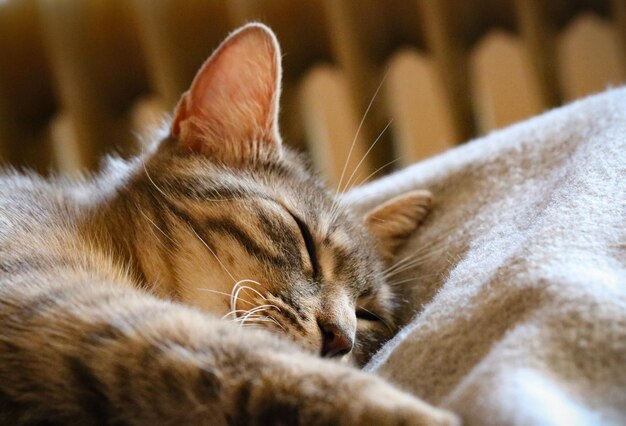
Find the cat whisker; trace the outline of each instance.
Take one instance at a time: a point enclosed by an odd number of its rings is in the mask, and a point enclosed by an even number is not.
[[[449,246],[448,242],[450,238],[450,235],[443,235],[433,240],[428,244],[415,251],[401,261],[409,260],[417,256],[425,255],[431,252],[437,251],[441,251],[443,248],[447,248]],[[390,269],[394,268],[399,262]]]
[[[261,323],[263,322],[268,323],[272,323],[280,328],[286,332],[287,330],[274,318],[268,315],[267,316],[255,315],[250,315],[243,318],[237,319],[236,321],[241,323],[240,326],[245,326],[250,325],[256,323]]]
[[[151,225],[155,228],[172,243],[176,244],[176,242],[159,227],[143,210],[144,209],[139,208],[138,210]]]
[[[264,318],[264,317],[265,316],[252,313],[246,313],[244,316],[236,318],[232,321],[239,323],[249,321],[253,321]]]
[[[434,277],[438,279],[444,275],[445,272],[439,271],[433,273],[425,274],[421,274],[410,277],[404,278],[400,278],[394,281],[389,281],[388,284],[392,286],[399,285],[409,282],[414,282],[417,280],[423,280],[427,278],[431,278]]]
[[[389,127],[392,124],[393,120],[390,120],[370,146],[354,169],[352,173],[348,179],[344,187],[338,192],[344,192],[352,188],[353,179],[356,177],[356,174],[369,154],[381,138],[385,132]],[[335,221],[339,213],[339,202],[335,201],[331,215],[331,223]],[[379,168],[373,173],[376,173],[381,169]],[[370,175],[365,180],[369,179]],[[382,166],[384,167],[388,165]]]
[[[434,254],[439,254],[447,249],[447,246],[443,245],[441,246],[434,247],[427,251],[420,252],[416,252],[405,258],[403,262],[396,265],[392,268],[385,272],[385,274],[394,273],[412,263],[421,259],[426,258]]]
[[[363,307],[358,308],[368,313],[384,324],[388,329],[391,332],[393,332],[393,329],[386,320],[367,309]]]
[[[232,294],[207,288],[198,287],[195,289],[202,291],[210,292],[213,293],[226,296],[230,298]],[[254,303],[245,299],[241,298],[238,299],[240,300],[251,305],[254,305]]]
[[[239,293],[246,288],[255,294],[263,300],[266,300],[266,297],[256,290],[251,287],[242,285],[246,282],[256,283],[259,284],[255,281],[251,280],[241,280],[236,282],[233,288],[231,295],[231,310],[237,310],[237,301],[239,297]]]
[[[262,294],[258,291],[252,287],[243,285],[245,283],[250,283],[258,285],[263,288],[263,285],[258,282],[254,280],[248,279],[243,279],[235,283],[231,291],[230,298],[231,311],[222,318],[225,318],[234,313],[243,312],[250,312],[248,311],[237,310],[237,302],[240,298],[239,297],[240,292],[247,289],[257,295],[261,300],[266,301],[267,297]],[[278,307],[274,306],[274,307],[280,311]],[[264,306],[270,306],[268,305],[261,305]]]
[[[237,282],[240,283],[248,283],[255,284],[261,287],[261,288],[265,288],[262,284],[257,281],[250,279],[243,279]]]
[[[237,320],[240,322],[239,326],[242,327],[244,327],[246,324],[246,322],[249,318],[250,314],[247,315],[242,318],[243,319]]]
[[[383,276],[385,276],[389,273],[400,267],[402,265],[408,261],[413,257],[413,254],[409,254],[411,255],[406,256],[390,266],[382,271],[381,272]]]
[[[234,317],[233,320],[238,320],[239,316],[238,318],[237,314],[242,313],[246,313],[249,311],[247,310],[242,309],[238,309],[236,310],[232,310],[226,314],[221,317],[221,319],[227,319],[229,316],[234,315],[235,315],[235,319]]]
[[[414,257],[411,261],[404,264],[400,267],[399,267],[382,275],[386,279],[396,275],[407,270],[415,267],[436,256],[441,256],[442,252],[446,251],[448,247],[444,247],[427,253],[421,256]]]
[[[423,279],[425,277],[421,276],[417,276],[419,277],[414,277],[408,278],[401,280],[394,281],[387,283],[391,286],[395,286],[411,282],[415,282],[417,280],[421,278]]]
[[[256,318],[250,320],[244,324],[240,326],[247,327],[256,326],[258,327],[264,325],[269,325],[274,323],[270,320],[266,318]]]
[[[369,154],[376,145],[393,122],[392,118],[382,130],[374,141],[370,146],[361,159],[353,171],[351,175],[345,185],[345,186],[341,192],[344,192],[350,189],[353,182],[353,180],[361,166],[366,159]]]
[[[197,290],[204,291],[221,295],[225,296],[229,298],[233,295],[232,294],[215,290],[206,288],[196,288]],[[250,305],[254,306],[256,305],[252,302],[248,300],[241,298],[237,299],[241,301]],[[233,307],[231,304],[231,312],[230,312],[223,317],[222,316],[223,319],[234,312],[233,309],[232,311]]]
[[[240,322],[241,324],[239,325],[243,325],[250,317],[255,315],[256,313],[258,317],[258,312],[261,312],[271,308],[275,308],[279,309],[274,305],[263,305],[258,307],[257,307],[250,310],[244,315],[243,316],[236,319],[236,321]]]
[[[386,72],[381,80],[366,109],[360,122],[352,142],[347,156],[344,163],[337,188],[336,195],[340,192],[347,167],[350,160],[359,135],[364,123],[371,108],[388,75],[388,72]]]
[[[387,167],[401,160],[401,158],[397,158],[395,159],[390,161],[385,164],[377,169],[366,177],[350,188],[349,189],[362,185],[373,177],[382,170]]]
[[[411,278],[404,278],[400,277],[396,280],[387,281],[389,285],[399,285],[407,282],[411,282],[420,279],[428,278],[433,277],[441,278],[444,272],[440,271],[435,273],[427,274],[420,274]],[[415,265],[408,265],[401,269],[387,275],[384,277],[387,279],[393,276],[398,275],[412,268],[418,266],[422,262],[428,259],[420,259],[419,263]],[[446,253],[445,255],[445,259],[449,266],[459,262],[462,258],[460,255],[452,256]]]
[[[401,259],[383,271],[383,273],[389,272],[399,266],[403,263],[420,254],[430,251],[435,248],[439,248],[447,242],[455,231],[459,228],[455,226],[451,226],[446,229],[438,231],[438,236],[419,249],[411,253],[405,257]]]
[[[366,119],[371,109],[376,98],[388,76],[388,70],[383,76],[368,105],[358,126],[353,139],[347,156],[345,160],[337,187],[333,199],[333,205],[331,208],[330,217],[335,218],[339,207],[338,198],[345,174],[359,135]]]
[[[229,276],[233,281],[233,283],[237,281],[228,269],[218,257],[211,247],[206,243],[196,231],[193,226],[189,226],[189,227],[198,239],[207,249],[214,257],[220,265],[222,268]]]
[[[275,305],[271,304],[267,304],[259,306],[258,306],[247,311],[249,313],[247,314],[252,314],[269,309],[275,309],[279,311],[280,312],[281,311],[280,308]]]
[[[415,252],[417,253],[412,253],[394,264],[388,268],[382,271],[383,277],[388,277],[393,275],[406,266],[406,265],[411,263],[415,259],[420,257],[422,253]]]
[[[450,235],[444,235],[446,236],[441,236],[434,240],[429,244],[411,253],[398,261],[386,269],[381,272],[384,274],[388,274],[405,265],[406,263],[411,261],[419,256],[426,255],[434,251],[440,252],[444,248],[448,246],[444,244]]]
[[[231,315],[235,315],[235,320],[240,320],[241,318],[251,314],[253,314],[269,309],[275,309],[281,311],[279,307],[275,305],[269,304],[257,306],[248,310],[236,309],[232,310],[221,318],[224,319]],[[241,316],[237,315],[241,313]]]
[[[148,171],[146,166],[144,156],[145,158],[145,155],[142,151],[141,159],[143,170],[151,184],[154,188],[166,198],[169,198],[169,195],[155,183]]]
[[[275,318],[270,315],[267,315],[267,319],[268,319],[271,321],[285,332],[287,332],[287,331],[283,325],[279,323],[279,321],[275,319]]]

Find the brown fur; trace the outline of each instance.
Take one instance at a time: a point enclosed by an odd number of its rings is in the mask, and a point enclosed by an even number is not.
[[[280,73],[279,52],[273,35],[263,26],[251,25],[231,36],[201,71],[175,113],[173,131],[150,152],[130,161],[112,160],[102,175],[75,183],[10,173],[0,177],[0,422],[4,424],[28,423],[119,424],[444,424],[454,419],[391,388],[380,380],[336,363],[315,358],[324,346],[327,325],[355,343],[349,356],[360,365],[396,330],[394,291],[381,278],[386,252],[378,253],[374,246],[399,248],[398,240],[414,231],[423,213],[400,215],[394,206],[376,210],[376,236],[383,238],[375,243],[364,225],[373,221],[352,217],[304,164],[299,157],[282,146],[275,126]],[[255,99],[230,93],[241,85],[264,86],[245,93],[267,98]],[[259,73],[236,72],[242,54],[253,52],[242,67],[260,67]],[[402,199],[400,205],[424,205]],[[236,70],[223,77],[223,69]]]

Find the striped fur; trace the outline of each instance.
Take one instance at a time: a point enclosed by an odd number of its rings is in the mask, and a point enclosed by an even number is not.
[[[309,170],[301,158],[275,141],[260,143],[242,140],[254,148],[228,148],[228,154],[212,155],[188,147],[174,131],[142,156],[129,161],[113,160],[100,175],[80,181],[52,180],[10,172],[0,176],[0,424],[350,424],[375,422],[381,424],[449,424],[453,419],[373,378],[338,363],[318,359],[324,336],[319,324],[333,324],[353,337],[356,346],[348,356],[361,365],[396,329],[393,292],[382,279],[381,241],[373,241],[362,218],[352,217]],[[252,24],[229,39],[231,47],[244,37],[261,37],[266,44],[275,41],[266,28]],[[410,233],[420,220],[416,215],[412,223],[389,233],[395,244],[402,233]],[[251,158],[233,158],[237,151]],[[370,313],[357,319],[357,312]]]

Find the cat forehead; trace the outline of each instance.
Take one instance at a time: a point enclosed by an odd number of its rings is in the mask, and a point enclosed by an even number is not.
[[[253,209],[244,214],[262,215],[271,213],[261,205],[256,205],[256,201],[270,200],[279,205],[284,211],[296,216],[308,226],[318,239],[330,238],[334,246],[342,248],[344,252],[353,250],[359,245],[364,246],[358,219],[353,217],[341,202],[307,166],[306,162],[297,154],[285,148],[282,156],[272,160],[258,161],[243,169],[235,168],[220,164],[201,156],[185,155],[167,156],[163,162],[157,161],[150,166],[154,171],[152,180],[166,180],[164,186],[170,191],[183,197],[190,197],[198,201],[220,199],[237,200]],[[224,208],[227,213],[242,214],[245,210],[231,211],[232,207],[224,204]],[[148,181],[146,186],[152,191],[152,182]],[[211,209],[219,208],[219,205],[212,205]]]
[[[295,209],[303,209],[311,213],[330,209],[334,203],[331,195],[319,178],[309,170],[304,161],[295,154],[287,152],[282,158],[260,161],[251,164],[244,168],[235,168],[221,164],[200,156],[188,155],[179,155],[160,161],[155,161],[151,167],[155,172],[172,182],[178,182],[176,186],[186,185],[189,193],[199,192],[229,195],[250,198],[259,197],[273,199]]]

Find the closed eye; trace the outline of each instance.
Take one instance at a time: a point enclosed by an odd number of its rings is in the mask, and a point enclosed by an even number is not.
[[[376,322],[385,322],[382,318],[370,311],[365,308],[361,307],[357,307],[355,313],[357,318],[362,320]]]
[[[289,213],[295,221],[301,233],[311,262],[312,268],[313,277],[316,278],[319,276],[320,270],[319,265],[317,260],[315,243],[313,239],[312,235],[307,225],[298,217],[290,212]]]

